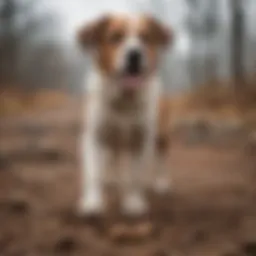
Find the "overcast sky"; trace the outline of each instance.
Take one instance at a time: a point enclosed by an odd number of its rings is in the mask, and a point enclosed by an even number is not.
[[[100,0],[66,0],[64,5],[63,0],[44,0],[41,7],[46,11],[51,10],[58,13],[58,14],[62,19],[62,30],[63,36],[69,38],[74,32],[77,27],[81,25],[84,21],[88,21],[92,19],[105,12],[126,12],[130,13],[138,8],[135,6],[144,6],[146,10],[147,2],[149,0],[110,0],[106,1]],[[186,10],[186,5],[184,0],[161,0],[164,4],[168,4],[168,11],[169,23],[176,27],[179,26],[184,18]]]

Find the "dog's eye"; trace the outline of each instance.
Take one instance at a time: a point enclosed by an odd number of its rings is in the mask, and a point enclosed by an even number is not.
[[[144,32],[139,35],[141,41],[147,44],[151,43],[152,40],[151,39],[150,35],[148,33]]]
[[[123,39],[124,35],[125,34],[120,31],[116,31],[118,32],[115,32],[110,35],[109,40],[112,44],[116,44],[120,43]]]

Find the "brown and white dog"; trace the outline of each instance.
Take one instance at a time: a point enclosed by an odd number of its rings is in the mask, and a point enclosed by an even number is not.
[[[145,213],[148,207],[144,192],[143,178],[148,175],[147,171],[155,154],[155,146],[157,130],[157,122],[158,108],[161,84],[159,78],[159,61],[162,53],[172,39],[172,33],[154,18],[149,16],[130,17],[122,15],[107,15],[80,29],[78,36],[79,44],[92,55],[93,66],[87,80],[88,98],[88,104],[86,110],[86,130],[83,135],[82,142],[82,181],[83,190],[79,202],[78,209],[81,214],[97,214],[102,212],[105,207],[103,188],[104,174],[112,160],[116,159],[115,166],[118,171],[120,186],[122,193],[121,205],[124,213],[135,215]],[[165,174],[165,159],[163,158],[156,185],[160,190],[166,188],[168,184]],[[160,148],[165,145],[163,139],[159,144]],[[159,158],[164,156],[158,153]]]

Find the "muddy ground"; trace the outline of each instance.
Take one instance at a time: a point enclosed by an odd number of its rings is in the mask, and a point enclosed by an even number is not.
[[[112,190],[108,192],[113,206],[103,219],[95,221],[78,218],[74,213],[75,205],[79,191],[79,164],[76,144],[79,139],[79,122],[74,112],[58,111],[31,116],[30,118],[1,119],[0,124],[0,256],[19,255],[47,256],[54,255],[123,256],[215,256],[256,255],[256,192],[255,188],[256,178],[256,150],[248,144],[248,134],[242,131],[215,135],[210,134],[202,136],[192,129],[185,129],[174,134],[173,144],[170,153],[170,170],[173,180],[173,191],[171,195],[159,196],[149,191],[148,195],[153,209],[149,215],[134,224],[147,226],[148,231],[139,238],[135,234],[114,239],[113,234],[120,225],[128,224],[127,228],[131,226],[126,219],[120,218],[115,209],[115,194]]]

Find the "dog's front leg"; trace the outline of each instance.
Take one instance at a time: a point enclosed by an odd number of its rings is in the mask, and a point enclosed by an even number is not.
[[[79,202],[79,213],[83,215],[92,215],[101,213],[104,209],[104,203],[105,203],[103,195],[103,181],[102,179],[104,175],[103,171],[106,167],[106,163],[107,153],[97,139],[96,134],[88,131],[88,132],[84,137],[82,141],[82,180],[82,193]]]
[[[121,163],[122,183],[123,197],[122,204],[122,208],[125,213],[129,215],[140,215],[146,213],[148,209],[148,203],[146,199],[145,190],[146,186],[145,181],[145,176],[147,176],[148,171],[148,167],[149,160],[152,155],[152,149],[154,149],[154,135],[153,130],[151,126],[145,127],[138,127],[131,131],[130,143],[128,149],[121,154]]]
[[[142,176],[143,168],[145,168],[143,154],[141,153],[134,154],[133,152],[127,151],[121,154],[120,164],[121,172],[121,185],[122,199],[121,204],[122,210],[125,215],[134,216],[142,215],[146,212],[148,207],[147,202],[145,198],[144,188],[142,180]]]

